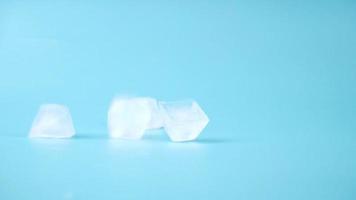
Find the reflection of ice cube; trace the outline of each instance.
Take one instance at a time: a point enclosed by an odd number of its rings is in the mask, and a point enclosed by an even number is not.
[[[32,137],[60,138],[67,138],[72,137],[75,133],[71,116],[69,110],[66,106],[54,104],[46,104],[41,106],[37,115],[33,122],[31,130],[29,136]]]
[[[178,102],[160,102],[159,104],[163,114],[164,118],[164,128],[171,140],[176,142],[189,141],[196,139],[209,122],[209,120],[207,116],[198,104],[194,101],[180,101]]]
[[[111,138],[134,139],[140,139],[149,125],[151,120],[151,109],[148,102],[149,102],[148,98],[117,98],[113,100],[108,113],[108,125]]]

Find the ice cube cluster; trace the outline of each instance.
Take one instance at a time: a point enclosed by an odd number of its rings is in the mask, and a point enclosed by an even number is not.
[[[157,101],[156,99],[148,97],[133,97],[129,98],[117,97],[111,103],[108,113],[108,125],[109,133],[111,138],[128,139],[134,140],[141,139],[147,130],[154,129],[159,129],[163,128],[173,142],[177,142],[190,141],[196,139],[209,122],[209,119],[197,102],[193,100],[170,102]],[[69,109],[66,106],[57,104],[46,104],[41,106],[31,128],[29,136],[32,137],[59,138],[69,138],[75,135],[75,131]]]
[[[156,99],[145,97],[138,97],[134,98],[115,98],[110,107],[108,115],[108,125],[111,138],[132,139],[141,139],[146,130],[163,128],[173,142],[177,142],[190,141],[196,139],[209,122],[209,119],[197,102],[193,100],[180,101],[174,102],[167,102],[157,101]]]

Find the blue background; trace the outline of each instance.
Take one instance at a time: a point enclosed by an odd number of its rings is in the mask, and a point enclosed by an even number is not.
[[[356,2],[351,0],[311,1],[228,1],[158,1],[130,0],[118,1],[2,1],[0,8],[0,199],[249,199],[356,199]],[[197,141],[188,143],[171,143],[163,131],[148,134],[143,141],[109,140],[106,123],[107,110],[112,97],[117,94],[152,96],[162,100],[196,99],[210,117],[210,123]],[[70,106],[78,136],[69,140],[29,140],[27,136],[33,119],[41,103],[60,103]]]

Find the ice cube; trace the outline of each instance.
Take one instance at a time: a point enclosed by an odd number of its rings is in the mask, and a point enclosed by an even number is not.
[[[37,115],[34,120],[30,132],[29,137],[35,137],[56,138],[69,138],[75,135],[75,131],[69,109],[65,105],[51,104],[45,104],[40,107]]]
[[[209,122],[209,120],[207,116],[202,109],[198,104],[198,103],[193,100],[186,100],[188,101],[168,102],[158,102],[164,119],[164,128],[168,135],[172,141],[177,142],[190,141],[196,139]]]
[[[110,135],[112,138],[131,139],[141,139],[145,131],[149,127],[156,127],[155,121],[151,123],[152,110],[150,104],[153,104],[155,102],[147,98],[140,98],[115,98],[112,103],[109,110],[108,115],[108,126]]]

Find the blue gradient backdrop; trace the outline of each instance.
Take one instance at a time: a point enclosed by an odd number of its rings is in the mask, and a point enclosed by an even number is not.
[[[141,0],[125,1],[53,1],[35,0],[31,1],[1,0],[0,5],[0,199],[236,199],[304,199],[337,200],[356,199],[356,2],[351,0],[312,1],[231,1],[227,0],[217,1],[147,1]],[[111,99],[116,93],[155,97],[162,100],[197,99],[212,121],[196,142],[171,144],[163,132],[150,133],[141,141],[129,141],[109,140],[106,125],[106,114]],[[70,140],[30,140],[26,138],[33,119],[41,103],[63,103],[70,106],[78,136]]]

